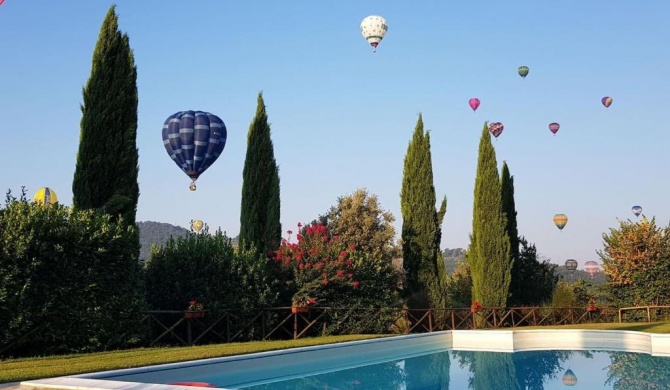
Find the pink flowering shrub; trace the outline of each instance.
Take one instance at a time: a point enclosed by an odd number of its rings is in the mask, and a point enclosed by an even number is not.
[[[272,259],[287,273],[287,277],[292,278],[288,282],[294,298],[307,296],[316,298],[331,295],[333,291],[345,289],[358,289],[361,284],[355,275],[353,258],[356,253],[356,247],[343,245],[338,236],[332,236],[326,226],[320,224],[308,225],[303,228],[301,223],[298,224],[297,242],[290,242],[292,231],[287,231],[289,238],[283,240],[280,246],[272,255]]]

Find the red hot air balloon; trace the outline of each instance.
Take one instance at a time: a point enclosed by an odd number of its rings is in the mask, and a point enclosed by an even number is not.
[[[504,129],[504,125],[502,123],[498,122],[494,122],[489,124],[489,130],[496,138],[502,133]]]
[[[555,122],[551,123],[550,122],[549,127],[548,125],[550,131],[555,135],[558,131],[560,128],[560,124]]]
[[[612,104],[613,100],[611,97],[607,96],[606,96],[601,99],[602,104],[607,108]]]
[[[470,108],[474,111],[478,110],[477,109],[480,105],[480,99],[476,98],[473,98],[469,99],[469,104]]]

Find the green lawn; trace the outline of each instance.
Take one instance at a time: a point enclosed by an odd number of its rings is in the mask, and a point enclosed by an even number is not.
[[[158,348],[147,348],[119,351],[59,356],[43,358],[8,359],[0,361],[0,383],[15,382],[27,380],[135,367],[244,354],[266,351],[358,340],[390,336],[388,335],[346,335],[283,341],[265,341],[222,344],[188,347]],[[588,324],[557,326],[521,327],[512,329],[600,329],[642,331],[652,333],[670,333],[670,322],[655,322],[657,323],[601,324]]]
[[[239,343],[233,343],[186,347],[156,348],[144,348],[118,351],[84,354],[66,355],[41,358],[9,359],[0,361],[0,383],[15,382],[27,380],[127,368],[186,361],[251,353],[340,342],[385,337],[390,335],[344,335],[281,341],[263,341]]]

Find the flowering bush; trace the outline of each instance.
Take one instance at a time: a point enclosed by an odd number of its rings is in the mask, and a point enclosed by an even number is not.
[[[472,313],[477,313],[483,311],[483,307],[482,306],[478,301],[474,301],[472,304],[470,309]]]
[[[324,289],[336,290],[344,287],[355,289],[359,288],[360,282],[354,276],[353,254],[357,251],[353,245],[348,247],[341,242],[338,236],[332,236],[328,228],[321,224],[305,226],[301,233],[302,224],[298,223],[297,242],[289,242],[292,231],[288,230],[289,238],[283,240],[279,248],[274,252],[273,260],[277,262],[281,268],[291,274],[294,294],[293,301],[312,296]]]
[[[293,297],[292,301],[292,305],[298,307],[308,307],[309,305],[313,305],[317,303],[317,299],[306,295],[297,295]]]
[[[204,309],[204,305],[194,300],[191,300],[189,303],[188,309],[186,310],[191,311],[203,311]]]

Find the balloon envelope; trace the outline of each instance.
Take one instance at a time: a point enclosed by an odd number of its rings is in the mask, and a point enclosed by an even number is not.
[[[477,109],[480,105],[480,99],[476,98],[471,98],[469,101],[469,105],[472,110],[474,111],[478,110]]]
[[[200,232],[202,229],[204,225],[203,221],[201,220],[194,220],[191,225],[193,230],[196,232]]]
[[[53,204],[58,202],[57,196],[55,192],[52,188],[46,187],[41,187],[34,195],[33,200],[38,203],[45,205]]]
[[[578,263],[576,260],[572,259],[568,259],[567,261],[566,259],[565,265],[566,269],[570,271],[573,271],[577,269]]]
[[[638,205],[632,207],[632,211],[636,217],[639,217],[642,211],[642,207]]]
[[[587,261],[584,265],[584,269],[588,272],[591,277],[591,278],[599,271],[600,267],[598,263],[594,261]]]
[[[560,124],[555,122],[551,123],[550,122],[549,127],[548,125],[550,131],[554,134],[558,133],[557,132],[560,128]]]
[[[568,217],[564,214],[557,214],[553,217],[553,221],[557,227],[561,230],[564,228],[567,223],[568,219]]]
[[[562,378],[562,381],[564,385],[569,386],[574,386],[576,385],[578,381],[576,376],[571,369],[568,369],[564,374]]]
[[[525,79],[529,72],[529,67],[525,66],[520,66],[518,69],[518,73],[521,77]]]
[[[613,99],[610,97],[606,96],[601,99],[602,104],[606,107],[610,107],[611,103],[612,105]]]
[[[386,21],[382,16],[376,15],[372,15],[363,19],[360,25],[361,32],[363,36],[366,40],[372,47],[375,53],[377,47],[387,33],[388,27]]]
[[[227,138],[227,130],[224,123],[219,117],[208,112],[198,111],[180,111],[168,117],[164,123],[162,134],[163,143],[167,153],[177,165],[193,180],[191,190],[195,189],[194,183],[200,175],[208,169],[220,156],[225,146]]]
[[[494,122],[489,124],[489,130],[496,138],[502,133],[504,129],[504,125],[502,123],[498,122]]]

